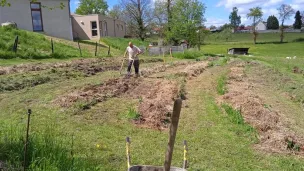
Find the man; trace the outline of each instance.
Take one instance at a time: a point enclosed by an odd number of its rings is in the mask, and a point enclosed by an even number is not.
[[[142,51],[131,42],[129,42],[129,46],[128,46],[124,55],[125,58],[128,52],[129,56],[128,71],[127,69],[128,73],[128,77],[130,76],[131,72],[132,64],[134,65],[135,71],[135,76],[138,77],[139,75],[139,60],[138,55],[142,53]]]

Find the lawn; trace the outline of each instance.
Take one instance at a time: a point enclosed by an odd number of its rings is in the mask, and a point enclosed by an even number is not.
[[[205,42],[207,44],[237,44],[242,42],[243,43],[253,43],[253,34],[247,33],[238,33],[232,34],[231,38],[227,41],[220,37],[215,36],[219,33],[214,33],[216,34],[210,34],[210,35],[206,37]],[[257,39],[257,43],[278,43],[280,40],[280,33],[259,33]],[[304,37],[304,33],[285,33],[284,40],[284,42],[296,42],[298,41],[303,42]]]

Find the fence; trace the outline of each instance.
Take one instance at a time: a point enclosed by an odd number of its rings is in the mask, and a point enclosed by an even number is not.
[[[148,53],[150,56],[157,55],[170,54],[170,48],[172,52],[173,53],[180,52],[184,52],[185,49],[187,49],[187,47],[183,45],[179,46],[172,46],[156,47],[149,47],[148,49]]]

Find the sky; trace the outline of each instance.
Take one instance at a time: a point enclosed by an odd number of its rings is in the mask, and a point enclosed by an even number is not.
[[[304,11],[304,0],[199,0],[205,4],[206,8],[205,16],[206,20],[205,25],[208,27],[212,25],[216,26],[220,26],[226,23],[229,23],[229,16],[231,11],[233,7],[237,7],[239,10],[238,14],[241,16],[241,22],[246,25],[250,25],[252,21],[248,20],[246,16],[250,8],[258,6],[262,8],[263,14],[263,21],[267,21],[268,16],[274,15],[279,18],[277,8],[282,4],[288,4],[292,6],[296,10]],[[74,12],[78,5],[80,0],[71,0],[71,11]],[[119,0],[106,0],[109,6],[109,10],[114,5],[119,3]],[[294,20],[294,15],[289,19],[285,23],[289,25],[293,24]]]

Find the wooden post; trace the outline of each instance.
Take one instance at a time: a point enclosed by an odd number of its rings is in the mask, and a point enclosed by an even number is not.
[[[18,36],[16,36],[13,47],[13,52],[17,53],[18,43]]]
[[[54,54],[54,46],[52,38],[51,41],[52,54]]]
[[[78,41],[78,45],[80,53],[81,58],[82,57],[82,53],[81,48],[79,43],[79,39]]]
[[[30,116],[32,112],[31,109],[28,109],[28,118],[27,127],[26,138],[24,150],[24,171],[26,170],[27,164],[27,154],[28,140],[29,134],[30,120]]]
[[[173,152],[176,135],[177,131],[180,114],[182,105],[182,100],[180,99],[176,99],[174,103],[173,113],[171,119],[170,130],[168,146],[166,154],[165,161],[164,165],[165,171],[170,171],[171,164]]]
[[[108,56],[110,56],[110,45],[108,48]]]
[[[97,56],[97,43],[96,41],[95,52],[95,56]]]

